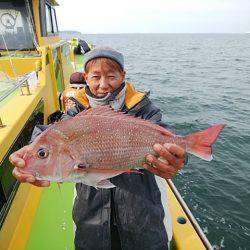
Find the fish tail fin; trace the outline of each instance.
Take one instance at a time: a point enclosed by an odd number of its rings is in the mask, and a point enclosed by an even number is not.
[[[212,146],[217,139],[220,133],[225,126],[225,124],[217,124],[205,130],[185,136],[188,145],[192,145],[187,147],[187,152],[207,161],[211,161],[213,159],[212,152]]]

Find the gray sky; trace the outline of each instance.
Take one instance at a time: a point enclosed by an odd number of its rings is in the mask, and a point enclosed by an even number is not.
[[[57,9],[57,17],[60,30],[75,30],[84,33],[214,33],[212,32],[241,33],[250,32],[250,0],[125,0],[121,1],[117,0],[70,0],[57,0],[60,5]]]

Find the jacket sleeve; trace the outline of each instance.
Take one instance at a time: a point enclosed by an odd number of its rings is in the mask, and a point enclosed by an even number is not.
[[[167,127],[167,125],[166,124],[162,122],[162,114],[160,109],[156,107],[148,97],[145,97],[144,99],[135,106],[126,112],[136,117],[140,117],[140,118],[152,121],[152,122],[161,125],[159,126]]]
[[[31,138],[29,142],[29,144],[33,142],[37,136],[39,136],[43,131],[47,129],[50,125],[36,125],[34,128],[33,132],[32,133]]]

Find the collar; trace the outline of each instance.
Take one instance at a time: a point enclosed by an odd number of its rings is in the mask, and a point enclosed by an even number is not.
[[[146,95],[146,93],[141,92],[135,89],[135,88],[133,85],[133,84],[126,82],[126,87],[125,100],[125,104],[128,109],[130,109],[132,108],[142,100]],[[90,107],[89,99],[87,97],[85,87],[77,92],[76,97],[75,97],[86,109]]]
[[[126,89],[126,85],[124,82],[119,88],[112,93],[109,93],[103,97],[98,97],[92,94],[88,86],[85,87],[85,91],[88,101],[89,99],[89,104],[91,107],[95,107],[100,106],[109,105],[115,110],[121,110],[124,105],[125,99]]]

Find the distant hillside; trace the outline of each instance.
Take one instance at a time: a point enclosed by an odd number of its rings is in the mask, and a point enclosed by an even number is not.
[[[82,33],[77,31],[67,30],[63,30],[65,31],[60,31],[59,34],[61,37],[66,39],[74,37],[81,37],[82,35]]]

